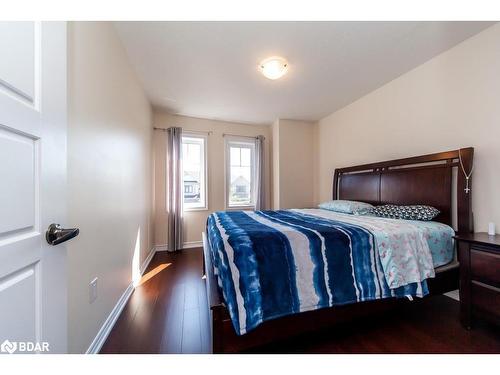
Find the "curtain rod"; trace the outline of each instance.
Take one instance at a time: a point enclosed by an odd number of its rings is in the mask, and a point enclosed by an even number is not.
[[[223,133],[222,135],[223,137],[230,136],[244,138],[258,139],[258,136],[251,136],[239,135],[235,134]],[[194,133],[206,134],[211,135],[213,134],[213,131],[202,131],[186,129],[183,128],[183,131]],[[166,131],[169,129],[165,128],[153,127],[154,130]]]
[[[213,132],[211,131],[202,131],[186,129],[183,128],[183,132],[184,131],[192,133],[208,134],[209,135],[213,134]],[[154,131],[155,130],[167,131],[169,129],[165,128],[153,127]]]
[[[230,136],[234,137],[247,138],[257,139],[259,137],[257,136],[248,136],[232,134],[226,133],[222,133],[223,137]],[[266,138],[264,137],[263,137],[264,139]]]

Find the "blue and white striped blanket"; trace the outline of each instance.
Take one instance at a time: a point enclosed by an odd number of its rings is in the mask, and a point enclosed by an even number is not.
[[[207,221],[207,232],[214,268],[237,335],[244,334],[265,321],[286,315],[328,307],[391,297],[423,296],[428,293],[425,275],[434,276],[434,270],[425,269],[421,280],[396,287],[389,287],[374,233],[361,225],[322,217],[297,211],[282,210],[278,211],[245,211],[217,212],[210,215]]]

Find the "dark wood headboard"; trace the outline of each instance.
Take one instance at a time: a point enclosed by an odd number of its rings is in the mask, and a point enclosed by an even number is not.
[[[449,151],[426,155],[336,169],[334,174],[333,187],[333,199],[341,199],[362,201],[376,205],[383,204],[421,204],[434,206],[442,212],[435,220],[449,225],[453,224],[452,209],[452,199],[456,197],[456,220],[458,232],[464,233],[473,231],[473,225],[471,203],[471,192],[465,193],[466,180],[461,170],[459,159],[459,150],[466,171],[470,171],[472,166],[474,149],[470,147],[457,150]],[[453,169],[458,169],[456,186],[452,183]],[[471,187],[471,178],[468,185]]]

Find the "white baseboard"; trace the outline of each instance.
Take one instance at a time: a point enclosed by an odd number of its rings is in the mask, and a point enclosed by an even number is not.
[[[189,242],[184,242],[182,248],[184,249],[188,249],[193,248],[202,247],[203,244],[202,241],[191,241]],[[166,244],[162,245],[156,245],[155,247],[155,251],[168,251],[168,245]]]
[[[142,264],[140,268],[140,272],[142,276],[143,275],[148,266],[151,261],[153,257],[156,252],[155,248],[153,248],[148,255]]]
[[[95,354],[99,353],[99,352],[116,322],[134,290],[133,282],[131,282],[126,289],[122,295],[101,327],[96,336],[90,345],[85,354]],[[150,252],[147,257],[142,264],[140,268],[141,276],[147,268],[154,255],[156,251],[156,248],[153,248]]]
[[[183,249],[187,249],[192,248],[202,247],[203,245],[202,241],[192,241],[190,242],[185,242],[183,245]]]

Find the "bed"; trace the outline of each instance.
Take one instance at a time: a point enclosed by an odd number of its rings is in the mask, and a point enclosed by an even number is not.
[[[473,148],[338,169],[334,171],[333,198],[362,201],[373,204],[428,204],[440,209],[436,222],[420,222],[349,215],[318,209],[302,209],[271,211],[241,211],[219,212],[210,215],[207,222],[207,232],[203,234],[204,254],[204,272],[211,315],[213,353],[236,352],[306,332],[317,330],[339,322],[391,308],[402,300],[424,297],[429,294],[445,292],[456,288],[458,282],[457,263],[454,259],[453,226],[459,232],[471,232],[470,192],[465,193],[465,179],[457,172],[460,155],[466,169],[472,164]]]

